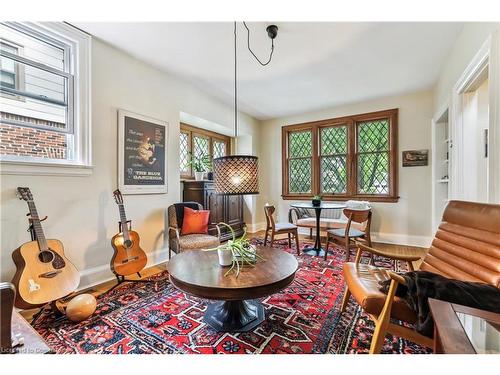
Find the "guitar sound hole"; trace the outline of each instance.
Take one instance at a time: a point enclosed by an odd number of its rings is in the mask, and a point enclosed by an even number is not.
[[[45,250],[43,251],[41,251],[38,256],[40,261],[44,263],[48,263],[53,261],[54,259],[54,255],[51,251]]]
[[[126,248],[130,248],[132,245],[132,241],[130,240],[126,240],[124,241],[124,245]]]

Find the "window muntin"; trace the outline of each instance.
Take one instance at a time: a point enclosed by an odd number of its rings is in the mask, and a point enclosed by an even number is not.
[[[396,109],[300,124],[282,127],[283,138],[283,176],[282,195],[284,199],[308,199],[317,194],[321,195],[328,200],[362,199],[392,202],[397,201],[397,118],[398,110]],[[299,134],[304,133],[310,134],[305,142],[293,148],[290,140],[300,139]],[[306,173],[312,177],[304,183]],[[310,149],[312,156],[307,156]]]

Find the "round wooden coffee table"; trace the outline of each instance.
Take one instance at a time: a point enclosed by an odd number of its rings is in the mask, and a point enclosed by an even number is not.
[[[264,308],[257,298],[266,297],[287,287],[293,280],[298,267],[298,263],[294,256],[283,251],[266,247],[258,246],[257,251],[266,261],[259,260],[254,268],[245,266],[237,278],[234,273],[224,276],[228,268],[219,265],[217,252],[195,250],[183,252],[172,257],[167,265],[171,283],[184,292],[201,298],[220,301],[210,304],[207,308],[204,318],[205,322],[217,331],[230,332],[244,332],[252,329],[261,323],[264,319]]]

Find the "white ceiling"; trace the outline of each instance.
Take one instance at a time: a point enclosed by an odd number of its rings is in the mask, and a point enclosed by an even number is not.
[[[252,57],[246,46],[246,30],[242,23],[238,23],[238,95],[240,109],[258,119],[266,119],[291,115],[342,104],[430,88],[436,81],[442,65],[463,25],[462,23],[347,23],[331,22],[325,23],[277,22],[279,29],[272,63],[265,67],[260,66]],[[75,23],[78,27],[154,66],[179,77],[229,104],[233,103],[234,70],[233,55],[233,24],[225,22],[165,23]],[[271,23],[248,23],[251,33],[251,46],[262,61],[266,60],[270,49],[270,42],[265,31],[266,26]]]

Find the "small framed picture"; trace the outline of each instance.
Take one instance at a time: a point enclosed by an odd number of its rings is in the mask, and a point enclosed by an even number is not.
[[[167,145],[168,123],[163,121],[120,109],[118,113],[118,182],[119,188],[123,194],[144,194],[167,193]]]
[[[427,166],[428,164],[428,150],[410,150],[408,151],[403,151],[403,155],[402,159],[403,167],[423,166]]]

